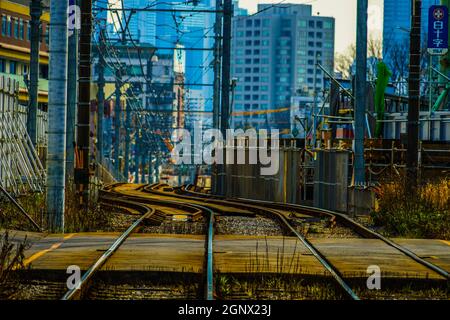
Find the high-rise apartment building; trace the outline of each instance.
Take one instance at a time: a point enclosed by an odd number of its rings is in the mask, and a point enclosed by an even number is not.
[[[236,82],[233,99],[233,116],[232,123],[234,127],[277,128],[282,130],[290,127],[290,112],[291,98],[295,96],[311,96],[314,90],[321,91],[324,85],[324,73],[315,67],[316,60],[327,70],[333,72],[335,20],[331,17],[312,16],[312,9],[311,5],[291,4],[274,5],[261,3],[258,7],[259,14],[251,16],[235,16],[233,21],[232,60],[232,75]]]
[[[384,0],[383,39],[383,57],[389,67],[391,59],[392,50],[396,50],[400,46],[404,48],[409,48],[409,39],[410,35],[409,31],[411,28],[411,0]],[[422,0],[421,21],[421,29],[422,43],[426,43],[426,40],[428,28],[428,13],[430,6],[440,4],[440,0]]]

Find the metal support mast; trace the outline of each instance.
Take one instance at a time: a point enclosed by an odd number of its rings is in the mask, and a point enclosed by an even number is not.
[[[47,184],[47,216],[48,230],[51,232],[64,232],[64,224],[65,188],[66,122],[67,96],[67,68],[68,54],[67,25],[67,16],[68,0],[51,0],[50,5],[51,24],[50,33],[50,44],[49,53],[50,57],[49,66],[49,97],[48,112],[49,116],[48,139],[47,166],[48,177]]]
[[[222,14],[217,11],[222,10],[222,0],[216,0],[216,13],[214,29],[215,33],[214,56],[214,72],[213,93],[214,97],[213,102],[213,128],[218,129],[220,128],[220,100],[221,96],[220,92],[221,84],[220,78],[221,80],[221,48],[222,36],[221,38],[222,30]],[[213,177],[212,186],[214,194],[218,193],[218,186],[219,180],[217,175]],[[214,164],[213,169],[217,174],[218,166]]]
[[[408,136],[407,151],[407,168],[408,184],[413,187],[416,185],[417,181],[418,150],[419,134],[419,117],[420,95],[420,71],[421,37],[421,0],[412,0],[411,32],[410,33],[410,55],[409,59],[410,63],[409,67],[408,92],[409,96],[408,107],[408,115],[407,132]]]
[[[127,99],[126,103],[125,122],[125,142],[124,163],[124,169],[123,174],[126,180],[128,180],[129,171],[130,153],[130,144],[131,140],[130,136],[131,132],[131,100]],[[129,94],[127,95],[131,96],[132,94],[131,89],[129,89]]]
[[[119,179],[120,175],[120,166],[119,162],[120,146],[120,129],[121,97],[121,71],[119,68],[116,72],[116,79],[115,98],[114,121],[115,134],[114,149],[114,167],[116,178]]]
[[[81,197],[81,205],[85,208],[87,208],[89,196],[89,169],[90,127],[90,93],[91,71],[91,45],[92,23],[92,0],[82,0],[80,8],[81,12],[80,50],[79,55],[79,98],[77,124],[77,146],[80,159],[76,169],[76,179],[77,189],[80,193]]]
[[[77,114],[78,92],[78,41],[79,34],[76,21],[78,18],[76,9],[71,8],[76,12],[70,11],[73,16],[72,19],[75,23],[69,29],[71,34],[69,34],[68,45],[69,62],[68,67],[68,90],[67,97],[68,101],[67,110],[67,128],[66,145],[67,151],[66,168],[68,177],[73,177],[75,165],[75,119]],[[79,0],[73,0],[69,2],[78,5]]]
[[[30,23],[30,77],[29,100],[29,104],[27,122],[27,131],[34,146],[37,147],[37,123],[38,101],[38,90],[39,68],[39,52],[41,32],[41,25],[40,20],[42,13],[42,7],[41,0],[32,0],[30,4],[30,14],[31,18]]]
[[[97,68],[98,66],[98,80],[97,84],[98,88],[97,97],[98,104],[97,109],[97,159],[98,163],[103,164],[103,122],[104,110],[105,94],[104,90],[105,84],[105,78],[104,74],[105,68],[105,61],[104,57],[106,36],[105,38],[105,30],[102,28],[100,31],[100,36],[99,41],[100,43],[98,53],[99,54]]]
[[[229,126],[230,102],[230,85],[231,79],[230,75],[231,55],[231,22],[233,14],[233,7],[232,0],[224,0],[223,29],[223,45],[222,68],[222,92],[221,99],[222,103],[221,110],[221,130],[224,137],[226,136],[226,131]],[[224,195],[226,190],[225,179],[225,165],[219,165],[219,175],[218,179],[219,183],[219,194]]]
[[[354,109],[355,129],[354,152],[354,173],[355,185],[365,185],[365,172],[364,149],[365,127],[366,98],[367,88],[366,78],[367,72],[367,32],[368,0],[357,0],[357,30],[356,53],[356,67],[355,90],[355,102]]]

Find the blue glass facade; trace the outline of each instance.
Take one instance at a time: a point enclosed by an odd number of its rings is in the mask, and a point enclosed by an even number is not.
[[[384,0],[384,12],[383,35],[383,52],[385,59],[389,59],[389,49],[391,45],[395,43],[408,46],[409,42],[409,31],[411,27],[411,0]],[[440,0],[422,0],[422,22],[421,20],[422,27],[422,42],[426,41],[428,25],[428,11],[431,5],[440,4]]]

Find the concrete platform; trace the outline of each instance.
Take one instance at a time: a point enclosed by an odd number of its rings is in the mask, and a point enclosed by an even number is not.
[[[214,264],[215,272],[226,273],[289,273],[311,275],[324,275],[328,274],[315,258],[296,238],[284,237],[216,236],[214,240]],[[129,238],[102,269],[111,271],[176,272],[201,273],[203,269],[205,250],[205,236],[145,234],[135,234]],[[311,241],[329,261],[336,266],[345,277],[361,277],[367,275],[367,268],[371,265],[378,265],[385,277],[397,278],[444,279],[379,240],[367,239],[315,239]],[[26,262],[32,270],[58,270],[63,272],[71,265],[77,265],[82,269],[87,269],[114,241],[120,235],[117,233],[82,233],[78,234],[48,236],[37,240],[26,254]],[[398,243],[450,272],[450,242],[438,240],[395,239]]]

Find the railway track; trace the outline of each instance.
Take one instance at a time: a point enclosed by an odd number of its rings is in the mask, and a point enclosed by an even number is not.
[[[232,206],[246,210],[255,211],[260,214],[274,218],[280,223],[293,235],[298,238],[301,242],[332,276],[336,282],[350,299],[359,300],[358,296],[346,282],[337,268],[303,235],[294,228],[290,222],[294,219],[290,219],[280,212],[287,210],[296,212],[303,216],[326,217],[350,228],[364,238],[381,240],[384,243],[405,255],[411,259],[427,268],[432,272],[448,280],[449,276],[448,272],[438,266],[427,261],[417,255],[406,248],[379,234],[357,223],[340,213],[292,204],[283,204],[264,201],[244,199],[227,199],[191,191],[189,187],[184,187],[172,189],[171,187],[159,184],[142,187],[143,191],[160,196],[168,196],[189,201],[204,201],[204,206],[225,205]]]
[[[287,204],[264,201],[238,198],[239,199],[231,200],[242,203],[259,203],[272,208],[288,208],[292,210],[297,210],[308,215],[319,216],[326,216],[338,221],[344,225],[355,230],[359,234],[365,238],[371,238],[380,240],[404,254],[419,263],[448,280],[450,280],[450,273],[436,265],[425,260],[406,248],[400,245],[378,233],[360,224],[340,213],[328,210],[305,206],[294,204]],[[191,191],[189,190],[189,186],[179,188],[180,191],[197,197],[202,197],[219,199],[223,199],[223,197],[213,196],[215,197],[209,195]]]
[[[94,284],[96,276],[104,265],[125,242],[129,236],[133,233],[147,221],[154,223],[161,223],[164,214],[159,210],[162,207],[183,210],[195,219],[202,215],[207,216],[207,232],[205,246],[205,266],[206,272],[204,278],[204,298],[207,300],[214,300],[213,269],[213,249],[214,221],[215,219],[213,210],[199,205],[183,204],[171,201],[155,200],[144,201],[138,197],[127,196],[115,190],[120,184],[110,186],[101,192],[100,199],[103,205],[110,207],[119,207],[126,210],[131,210],[140,214],[139,218],[131,224],[97,260],[90,267],[83,275],[78,286],[67,291],[61,299],[64,300],[71,300],[82,299],[86,297],[90,289]]]

